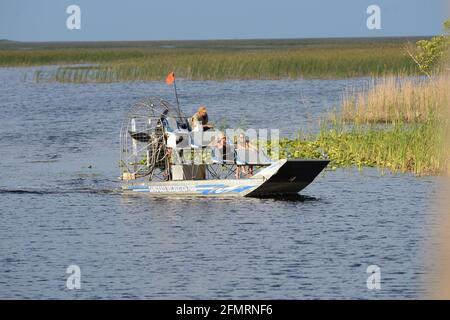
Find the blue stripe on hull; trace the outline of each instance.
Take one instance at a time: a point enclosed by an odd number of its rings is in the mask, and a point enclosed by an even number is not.
[[[252,188],[256,187],[256,185],[238,186],[228,186],[224,184],[211,184],[207,185],[198,185],[194,186],[178,185],[163,185],[141,186],[127,186],[126,189],[135,192],[162,193],[195,193],[203,195],[214,194],[240,193]]]

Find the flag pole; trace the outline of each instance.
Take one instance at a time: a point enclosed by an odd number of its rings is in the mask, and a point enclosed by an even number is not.
[[[179,102],[177,91],[176,84],[176,79],[174,75],[174,82],[173,82],[175,94],[177,105],[179,117],[181,118],[181,114]]]

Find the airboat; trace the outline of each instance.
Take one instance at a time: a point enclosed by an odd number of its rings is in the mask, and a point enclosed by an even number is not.
[[[228,197],[264,197],[295,196],[313,181],[328,164],[329,160],[284,159],[272,160],[264,152],[238,149],[230,137],[226,137],[226,142],[221,149],[210,145],[209,140],[205,142],[204,133],[191,127],[190,120],[180,110],[162,98],[148,98],[133,105],[123,122],[120,137],[120,161],[122,188],[125,192],[143,193],[162,196],[205,196]],[[237,168],[251,168],[251,174],[245,175],[241,178],[236,176]],[[209,133],[209,137],[214,136],[214,131]]]

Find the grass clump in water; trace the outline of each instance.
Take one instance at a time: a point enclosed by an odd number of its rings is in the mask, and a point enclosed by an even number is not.
[[[394,86],[386,86],[383,82],[380,87],[376,87],[362,98],[356,98],[358,109],[345,109],[346,99],[341,113],[333,113],[333,121],[323,122],[319,133],[316,137],[306,136],[291,140],[287,139],[281,139],[281,157],[308,158],[331,158],[333,167],[377,167],[389,169],[393,172],[411,172],[417,175],[440,175],[450,173],[448,160],[450,155],[449,150],[445,147],[445,137],[448,132],[448,108],[450,101],[450,82],[448,76],[437,79],[414,83],[406,79],[400,87]]]

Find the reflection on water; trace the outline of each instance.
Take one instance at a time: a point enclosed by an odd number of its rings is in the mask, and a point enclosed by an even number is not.
[[[148,95],[171,96],[170,88],[158,83],[72,84],[23,82],[23,74],[31,69],[0,69],[2,115],[0,122],[1,177],[0,182],[0,298],[347,298],[414,298],[425,292],[421,281],[431,263],[423,257],[432,245],[427,234],[436,227],[436,219],[428,201],[438,188],[438,178],[416,178],[410,175],[383,175],[376,169],[326,171],[296,199],[255,199],[161,198],[120,193],[118,179],[118,135],[122,117],[132,103]],[[192,82],[180,81],[180,98],[187,111],[193,112],[200,102],[208,105],[212,116],[227,118],[232,126],[244,118],[248,126],[281,126],[283,134],[293,134],[300,127],[316,126],[315,120],[339,100],[342,89],[350,85],[364,85],[365,79],[339,80]],[[65,290],[66,268],[72,264],[80,265],[82,275],[82,288],[78,291]],[[373,264],[380,266],[382,274],[382,291],[369,291],[366,286],[366,267]],[[301,94],[309,99],[308,113],[299,101]]]

